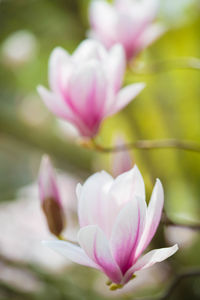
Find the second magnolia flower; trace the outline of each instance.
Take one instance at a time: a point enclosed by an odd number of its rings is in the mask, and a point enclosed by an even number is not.
[[[49,83],[51,92],[42,86],[38,86],[38,91],[44,102],[51,112],[57,116],[70,122],[76,127],[82,136],[89,137],[94,137],[98,132],[102,120],[111,115],[116,113],[127,105],[131,100],[137,96],[144,87],[144,83],[138,83],[129,85],[121,89],[126,65],[125,53],[121,45],[115,45],[108,51],[98,42],[91,40],[84,40],[71,56],[68,52],[61,48],[57,48],[52,52],[49,63]]]
[[[114,179],[107,173],[103,171],[95,174],[88,178],[86,182],[82,185],[77,185],[78,213],[80,228],[77,238],[80,246],[78,246],[66,241],[51,241],[45,242],[46,245],[62,254],[74,262],[103,271],[115,285],[111,285],[111,289],[121,287],[131,279],[135,272],[149,267],[156,263],[164,260],[175,253],[178,248],[177,244],[171,247],[152,250],[144,255],[142,255],[144,251],[148,246],[152,239],[156,231],[160,221],[164,202],[164,195],[161,182],[157,180],[148,206],[146,205],[145,196],[145,189],[143,179],[137,167],[136,166],[129,171],[122,174]]]

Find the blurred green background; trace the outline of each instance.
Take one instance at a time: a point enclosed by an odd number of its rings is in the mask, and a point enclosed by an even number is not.
[[[80,148],[66,133],[61,125],[44,106],[36,91],[37,84],[47,85],[47,77],[48,57],[55,46],[62,46],[71,53],[85,37],[89,27],[87,13],[90,0],[0,0],[0,191],[1,211],[0,220],[2,236],[7,234],[6,226],[16,226],[9,215],[2,215],[5,209],[19,200],[19,189],[30,184],[37,179],[37,174],[42,154],[47,153],[51,156],[56,166],[63,171],[67,171],[70,176],[83,180],[95,170],[103,169],[110,170],[110,155],[94,153]],[[200,57],[200,1],[162,0],[159,18],[168,28],[166,34],[157,41],[137,58],[137,63],[144,63],[143,73],[136,68],[134,72],[127,72],[125,83],[144,81],[148,86],[130,105],[117,115],[105,121],[101,129],[99,140],[105,146],[112,145],[113,136],[119,132],[124,134],[127,140],[173,138],[193,140],[200,143],[200,71],[173,68],[173,62],[185,57]],[[6,247],[0,235],[0,280],[0,299],[106,299],[110,297],[125,299],[135,299],[146,296],[150,299],[166,288],[174,275],[190,268],[200,268],[200,240],[198,232],[166,228],[161,225],[151,247],[163,247],[177,240],[180,245],[179,252],[162,265],[161,269],[150,272],[144,284],[138,284],[134,291],[134,280],[125,292],[112,293],[104,286],[105,277],[100,278],[98,273],[75,265],[64,267],[58,271],[49,273],[43,266],[21,258],[17,260],[6,253]],[[158,177],[163,183],[165,191],[165,210],[172,220],[184,223],[198,223],[200,212],[200,154],[178,150],[133,150],[132,155],[144,177],[149,198],[154,181]],[[200,277],[193,277],[183,281],[176,289],[169,299],[200,299]],[[15,274],[16,271],[26,274],[21,284],[9,279],[12,275],[3,276],[3,274]],[[26,213],[26,209],[22,207],[14,212],[20,220]],[[34,288],[27,289],[26,277],[36,282]],[[18,242],[23,245],[25,237],[19,235]],[[158,68],[154,68],[161,61],[168,62]],[[162,279],[156,272],[163,275]],[[151,284],[152,276],[155,282]]]

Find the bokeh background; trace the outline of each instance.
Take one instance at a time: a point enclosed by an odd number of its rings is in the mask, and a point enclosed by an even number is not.
[[[176,274],[200,267],[200,239],[198,231],[160,225],[158,232],[150,247],[160,248],[177,242],[181,249],[166,262],[141,273],[120,292],[110,292],[105,284],[106,278],[98,272],[73,264],[41,245],[40,240],[52,238],[48,231],[45,220],[40,208],[36,180],[42,153],[48,153],[59,171],[59,179],[62,184],[62,192],[68,216],[67,234],[73,236],[76,229],[76,200],[74,192],[77,182],[82,181],[95,171],[101,169],[112,170],[113,155],[95,153],[82,149],[75,143],[73,130],[66,124],[57,120],[44,106],[36,91],[37,84],[47,85],[47,76],[48,58],[54,47],[61,46],[72,52],[85,37],[88,29],[88,10],[89,0],[0,0],[0,7],[0,299],[52,299],[56,300],[67,299],[136,299],[140,298],[151,299],[164,292]],[[117,115],[105,121],[101,129],[99,140],[105,146],[112,145],[114,137],[119,134],[123,134],[127,142],[142,139],[154,139],[171,138],[186,139],[200,142],[200,71],[187,68],[180,68],[180,60],[190,57],[200,58],[200,0],[162,0],[158,18],[168,27],[167,33],[141,54],[133,64],[133,69],[127,73],[125,83],[143,81],[147,83],[146,89],[125,109]],[[165,210],[172,221],[191,224],[200,222],[200,154],[178,150],[135,150],[130,153],[139,167],[145,179],[147,194],[149,198],[155,178],[159,177],[163,183],[165,191]],[[200,277],[186,278],[178,285],[169,299],[200,299]]]

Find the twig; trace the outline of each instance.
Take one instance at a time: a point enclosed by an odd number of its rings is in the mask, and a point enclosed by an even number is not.
[[[112,147],[104,147],[98,144],[94,141],[93,142],[93,149],[97,151],[106,153],[119,152],[126,151],[132,149],[152,150],[155,149],[176,149],[195,152],[200,153],[200,143],[199,143],[192,141],[173,139],[162,139],[160,140],[139,140],[135,142],[121,145],[120,146]]]
[[[171,226],[183,228],[190,229],[196,231],[200,231],[200,223],[198,224],[187,224],[183,223],[175,222],[171,220],[165,215],[163,215],[162,222],[165,226]]]
[[[130,66],[131,71],[135,72],[134,73],[143,75],[148,74],[153,74],[159,72],[178,70],[180,69],[184,70],[193,70],[200,71],[200,60],[199,58],[191,57],[178,57],[180,58],[169,59],[155,62],[149,65],[145,66],[144,64],[134,65]]]
[[[196,269],[192,270],[186,271],[175,276],[174,278],[166,289],[161,296],[157,297],[149,298],[150,297],[141,298],[137,298],[137,300],[170,300],[170,298],[174,291],[181,282],[183,280],[187,278],[200,276],[200,269]],[[135,298],[134,300],[136,300]]]
[[[45,152],[57,159],[58,163],[64,168],[74,170],[79,170],[88,173],[90,173],[92,169],[92,163],[93,159],[92,154],[85,150],[72,143],[68,142],[67,139],[64,140],[57,135],[51,128],[39,127],[31,125],[18,116],[18,114],[13,112],[13,110],[5,105],[1,105],[0,116],[0,131],[1,137],[9,137],[18,141],[25,145],[30,146],[34,149],[42,152],[43,153]]]
[[[198,270],[194,270],[188,271],[184,273],[179,274],[174,278],[169,286],[160,298],[156,299],[159,300],[168,300],[171,295],[182,280],[186,278],[200,276],[200,269],[196,269]]]

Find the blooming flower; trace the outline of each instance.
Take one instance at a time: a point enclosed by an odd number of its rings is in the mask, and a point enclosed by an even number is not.
[[[41,86],[38,87],[38,91],[47,107],[57,116],[71,122],[79,131],[82,136],[91,137],[95,136],[103,119],[116,113],[129,103],[144,87],[144,83],[139,83],[133,84],[121,89],[125,68],[125,57],[123,49],[120,45],[116,45],[108,52],[101,44],[96,41],[88,40],[84,40],[77,49],[74,54],[70,55],[63,49],[57,48],[52,52],[49,63],[49,81],[51,92]]]
[[[40,169],[39,178],[39,191],[41,202],[42,208],[46,217],[49,229],[54,235],[59,236],[64,228],[65,222],[64,214],[61,201],[59,192],[55,177],[54,172],[49,159],[48,156],[44,156],[42,160]]]
[[[178,248],[176,244],[172,247],[153,250],[142,256],[141,255],[152,239],[160,221],[163,206],[164,196],[161,182],[158,179],[153,190],[149,205],[146,207],[144,182],[136,165],[133,169],[118,176],[115,180],[107,173],[103,171],[95,174],[88,178],[82,187],[80,184],[77,186],[78,208],[79,221],[81,229],[78,233],[78,242],[80,246],[75,245],[65,241],[49,241],[45,242],[47,246],[56,250],[73,261],[80,264],[98,269],[104,272],[116,286],[122,286],[130,280],[136,271],[149,267],[157,262],[161,262],[176,252]]]
[[[158,0],[115,0],[113,5],[103,0],[95,0],[91,3],[90,10],[90,21],[92,29],[90,32],[90,36],[101,41],[105,46],[109,48],[116,43],[121,43],[125,50],[127,59],[130,59],[150,44],[163,33],[164,29],[160,24],[156,24],[153,22],[156,16],[158,8]]]

